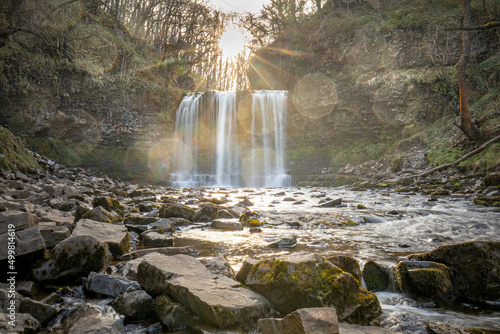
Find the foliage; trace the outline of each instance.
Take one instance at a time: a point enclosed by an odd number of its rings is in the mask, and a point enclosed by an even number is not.
[[[19,139],[14,136],[9,130],[1,126],[0,127],[0,140],[3,144],[0,147],[0,168],[11,170],[17,170],[26,171],[29,169],[38,168],[40,167],[33,153],[27,150]]]

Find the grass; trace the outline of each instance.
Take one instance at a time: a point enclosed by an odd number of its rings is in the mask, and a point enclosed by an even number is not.
[[[0,168],[11,170],[27,171],[31,169],[41,168],[40,167],[35,156],[25,148],[21,141],[13,135],[11,131],[1,126],[0,127],[0,141],[2,144],[0,147]]]

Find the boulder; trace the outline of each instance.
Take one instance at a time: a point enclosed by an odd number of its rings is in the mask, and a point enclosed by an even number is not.
[[[305,308],[303,309],[299,309],[289,314],[282,319],[270,318],[261,319],[257,322],[262,334],[339,334],[338,320],[335,308]]]
[[[452,281],[454,293],[460,300],[465,300],[482,302],[485,301],[500,301],[500,242],[474,241],[452,245],[443,245],[432,251],[422,254],[409,255],[408,259],[416,261],[434,261],[445,265],[452,270]]]
[[[100,271],[108,266],[111,258],[111,254],[106,243],[88,235],[83,235],[79,236],[73,236],[57,244],[48,255],[46,260],[41,267],[33,270],[33,275],[36,280],[41,281],[48,281],[53,280],[78,278],[83,276],[86,277],[91,271]]]
[[[95,197],[92,201],[92,204],[94,208],[101,206],[103,208],[108,211],[114,211],[119,214],[123,214],[125,210],[123,205],[115,198],[111,198],[106,196],[97,196],[99,197]]]
[[[421,296],[428,297],[440,301],[451,301],[452,286],[451,277],[451,270],[443,264],[429,261],[400,261],[394,270],[396,285],[399,291]]]
[[[112,297],[117,297],[129,289],[133,289],[137,290],[141,288],[136,281],[131,281],[127,279],[123,278],[100,273],[91,272],[86,280],[84,285],[87,291],[95,293]]]
[[[51,305],[41,302],[26,297],[21,299],[19,306],[19,313],[24,313],[32,315],[36,319],[40,322],[41,325],[45,324],[52,319],[58,314],[58,309]]]
[[[357,280],[350,274],[345,272],[316,254],[304,252],[289,254],[282,259],[277,258],[261,261],[253,266],[245,281],[246,286],[260,293],[269,300],[277,311],[287,314],[301,308],[320,307],[335,307],[340,320],[348,321],[352,323],[367,324],[382,312],[377,296],[362,288]]]
[[[136,259],[144,256],[151,253],[158,253],[164,255],[170,256],[179,254],[183,254],[193,256],[197,256],[198,252],[194,246],[186,246],[182,247],[171,247],[153,248],[137,250],[128,254],[131,258]]]
[[[289,236],[291,237],[283,238],[274,242],[269,243],[268,246],[272,247],[281,248],[292,248],[296,246],[297,244],[297,238],[294,236]]]
[[[145,216],[137,213],[132,213],[125,218],[124,222],[125,224],[140,225],[147,225],[152,224],[158,221],[158,218],[154,217]]]
[[[43,239],[38,226],[37,226],[22,230],[15,233],[16,252],[16,256],[21,256],[34,253],[41,254],[45,251],[45,243]],[[8,255],[7,252],[7,247],[3,247],[0,251],[0,260],[6,259]],[[2,245],[7,245],[7,239],[4,237],[9,234],[4,234],[0,236],[0,240],[2,240]],[[5,243],[3,242],[5,238]]]
[[[33,227],[38,224],[38,220],[36,216],[28,212],[14,211],[6,211],[4,212],[0,212],[0,234],[5,234],[8,230],[8,226],[13,225],[16,231]]]
[[[318,207],[326,208],[330,208],[338,206],[342,204],[342,199],[340,198],[337,199],[329,201],[326,202],[318,205]]]
[[[62,325],[64,328],[65,333],[78,334],[122,334],[125,332],[125,328],[115,320],[104,317],[100,311],[94,307],[87,304],[78,307],[77,309],[72,311],[67,318],[63,319]]]
[[[72,233],[72,236],[88,235],[106,243],[114,257],[118,257],[126,253],[130,248],[129,236],[127,228],[124,226],[90,220],[88,219],[80,219]]]
[[[343,270],[344,271],[349,273],[360,282],[361,282],[361,269],[359,264],[357,260],[354,258],[350,256],[344,255],[341,255],[337,256],[329,257],[327,260],[331,262],[336,266]]]
[[[214,274],[218,274],[223,275],[232,279],[234,279],[235,275],[234,271],[227,260],[228,259],[224,256],[219,256],[211,259],[205,263],[205,265],[210,272]]]
[[[391,330],[379,327],[371,326],[362,326],[345,323],[339,323],[339,330],[340,334],[400,334],[402,333]]]
[[[235,219],[217,219],[212,222],[211,227],[215,229],[228,230],[243,230],[243,228],[242,224]]]
[[[252,267],[260,261],[252,258],[246,258],[236,276],[236,280],[244,284]]]
[[[181,204],[171,203],[165,203],[161,208],[159,212],[159,218],[182,218],[186,219],[190,221],[194,221],[196,214],[195,210]]]
[[[136,290],[138,291],[127,292],[120,295],[112,302],[113,306],[117,312],[122,314],[130,321],[142,321],[154,319],[157,317],[154,310],[153,300],[151,296],[147,294],[144,290]]]
[[[19,313],[15,315],[15,327],[8,323],[11,321],[8,314],[0,313],[0,332],[4,333],[13,334],[17,333],[24,334],[35,334],[40,332],[41,327],[39,322],[32,316],[28,314]]]
[[[196,210],[195,221],[213,221],[213,220],[218,218],[218,212],[219,210],[217,206],[211,203],[205,203],[201,205],[197,211]]]
[[[70,230],[65,226],[59,226],[54,222],[41,222],[38,226],[42,237],[44,241],[47,248],[52,248],[58,243],[69,237],[71,234]]]
[[[86,219],[101,222],[112,223],[110,224],[120,221],[120,218],[101,207],[99,205],[81,216],[82,219]]]
[[[376,262],[369,259],[365,264],[362,271],[363,280],[364,280],[367,290],[372,291],[385,291],[389,284],[389,270]]]
[[[190,322],[192,315],[181,305],[177,303],[172,302],[167,296],[163,295],[157,297],[154,301],[154,309],[157,316],[164,325],[171,331],[180,330],[185,328]]]
[[[500,173],[492,173],[490,174],[489,174],[485,177],[484,177],[483,181],[486,187],[487,186],[500,186]]]
[[[174,242],[174,238],[171,235],[161,234],[157,232],[152,231],[148,231],[143,235],[142,239],[142,243],[144,246],[153,247],[169,247],[173,246]]]
[[[256,323],[257,319],[270,315],[270,308],[268,302],[260,295],[243,287],[235,281],[226,277],[212,274],[198,259],[185,255],[177,255],[169,256],[153,253],[145,256],[143,261],[139,265],[137,274],[139,283],[145,288],[147,292],[153,295],[167,294],[175,301],[179,303],[208,322],[222,328],[228,328],[236,325]]]

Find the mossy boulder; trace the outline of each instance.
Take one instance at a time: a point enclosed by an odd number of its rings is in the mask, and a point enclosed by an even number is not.
[[[444,264],[451,269],[452,273],[453,292],[457,296],[458,300],[463,300],[475,302],[496,301],[500,301],[500,242],[487,241],[474,241],[452,245],[444,245],[424,254],[417,254],[409,256],[408,259],[416,261],[432,261]]]
[[[195,221],[213,221],[213,220],[218,218],[218,212],[219,210],[217,206],[211,203],[202,203],[196,213],[194,220],[195,218]]]
[[[164,325],[171,331],[184,329],[190,322],[193,316],[193,315],[186,310],[183,306],[179,304],[174,302],[169,298],[165,294],[157,297],[154,301],[154,310],[157,316]]]
[[[474,204],[479,205],[487,206],[500,207],[500,196],[479,196],[478,198],[474,199]]]
[[[112,305],[117,311],[125,316],[127,320],[132,321],[142,321],[156,319],[157,317],[154,311],[153,302],[153,298],[147,294],[144,290],[133,291],[124,293],[119,296],[113,301]]]
[[[430,261],[401,261],[394,269],[394,274],[397,288],[399,291],[430,298],[442,302],[449,302],[453,300],[452,292],[453,286],[451,280],[451,270],[443,264]]]
[[[186,206],[181,204],[171,203],[166,203],[160,208],[159,215],[160,218],[182,218],[186,219],[190,221],[195,221],[196,211]]]
[[[94,208],[86,213],[82,215],[80,219],[87,219],[96,221],[109,223],[113,224],[120,221],[121,219],[117,216],[108,211],[102,207],[100,206],[99,206]]]
[[[377,296],[362,288],[359,283],[351,274],[347,273],[323,258],[313,253],[300,252],[289,255],[282,259],[276,258],[259,262],[252,267],[246,279],[245,284],[252,289],[260,293],[268,299],[280,313],[287,314],[301,308],[322,307],[335,307],[340,320],[352,323],[365,324],[369,323],[382,312]]]
[[[341,255],[337,256],[329,257],[328,260],[341,269],[348,273],[349,273],[360,282],[361,282],[361,269],[358,261],[354,258],[350,256],[344,255]]]
[[[80,236],[73,236],[57,244],[52,251],[48,253],[47,260],[43,263],[41,267],[33,270],[33,277],[39,281],[48,281],[64,279],[71,279],[88,276],[91,271],[100,271],[108,266],[112,256],[106,243],[88,235],[82,235]]]
[[[365,263],[362,272],[363,280],[364,280],[366,287],[369,291],[382,291],[386,290],[389,284],[389,270],[383,266],[374,261],[370,260]]]
[[[490,174],[489,174],[485,177],[484,177],[483,181],[486,187],[487,186],[500,186],[500,173],[492,173]]]
[[[113,211],[121,215],[123,215],[123,214],[125,210],[124,206],[120,203],[118,199],[105,196],[98,196],[93,199],[92,202],[93,207],[97,207],[101,206],[103,208],[108,211]]]

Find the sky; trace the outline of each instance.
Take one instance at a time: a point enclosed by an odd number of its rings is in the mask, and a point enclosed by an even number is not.
[[[246,11],[248,12],[257,13],[261,11],[262,5],[269,2],[269,0],[209,0],[214,6],[222,10],[227,12],[232,11],[242,13]]]

